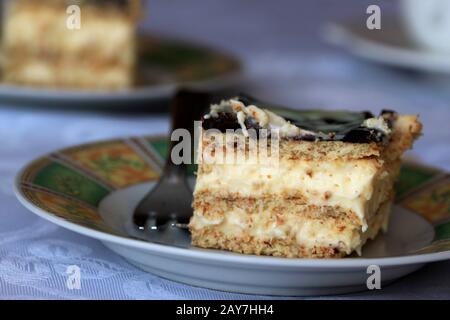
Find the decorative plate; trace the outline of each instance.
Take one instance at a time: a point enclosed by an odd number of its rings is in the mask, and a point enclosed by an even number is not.
[[[235,83],[239,78],[241,71],[240,63],[232,56],[204,46],[184,41],[146,35],[141,35],[139,39],[139,67],[135,87],[127,90],[77,90],[49,88],[38,88],[0,83],[0,100],[37,105],[53,106],[58,107],[62,102],[66,106],[71,105],[76,106],[85,105],[110,108],[124,105],[148,103],[150,101],[157,101],[169,97],[178,86],[187,86],[207,90],[223,89]]]
[[[376,265],[381,269],[382,286],[413,271],[429,262],[450,259],[450,175],[435,169],[405,162],[397,188],[398,195],[392,216],[389,232],[380,236],[366,246],[362,257],[339,259],[292,259],[243,255],[222,251],[194,248],[189,246],[189,235],[185,230],[175,237],[180,245],[165,245],[138,240],[127,234],[125,226],[135,205],[152,186],[158,178],[167,152],[166,138],[153,136],[122,139],[93,143],[61,150],[37,159],[23,169],[17,176],[15,187],[20,202],[37,215],[63,227],[101,241],[109,248],[140,268],[169,279],[207,288],[246,293],[274,295],[315,295],[344,293],[367,289],[367,266]]]

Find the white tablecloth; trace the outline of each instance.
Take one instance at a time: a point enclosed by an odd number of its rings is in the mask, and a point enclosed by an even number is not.
[[[426,131],[410,155],[428,164],[450,170],[449,131],[450,109],[450,80],[421,77],[389,70],[357,60],[320,42],[317,32],[323,20],[351,15],[364,15],[365,1],[348,1],[352,6],[340,7],[341,1],[309,1],[309,5],[294,1],[233,1],[151,0],[150,18],[145,27],[152,30],[208,42],[218,47],[226,48],[241,57],[246,66],[245,87],[247,91],[263,99],[298,108],[318,107],[322,108],[369,109],[375,112],[387,108],[409,113],[420,113]],[[99,242],[52,225],[28,212],[14,197],[12,187],[14,176],[19,168],[35,157],[62,147],[94,140],[123,136],[162,133],[168,130],[167,116],[148,113],[130,114],[94,111],[61,111],[49,109],[14,107],[0,102],[0,299],[30,299],[48,298],[53,299],[231,299],[264,298],[200,289],[165,280],[138,270],[107,249]],[[375,299],[380,298],[450,298],[450,262],[429,264],[421,270],[379,291],[340,296],[335,298]],[[72,264],[82,266],[83,274],[81,290],[69,290],[66,285],[65,266]],[[381,1],[382,9],[392,10],[392,5]]]

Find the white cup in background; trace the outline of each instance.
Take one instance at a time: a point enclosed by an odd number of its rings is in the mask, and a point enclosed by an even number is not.
[[[412,40],[420,47],[427,50],[445,53],[450,53],[450,0],[401,0],[401,12],[403,21],[407,31]]]

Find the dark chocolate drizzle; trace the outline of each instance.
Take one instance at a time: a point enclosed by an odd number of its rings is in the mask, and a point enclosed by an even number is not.
[[[323,111],[319,110],[315,111],[293,111],[286,112],[286,109],[274,109],[275,112],[293,124],[302,129],[314,132],[314,135],[303,135],[289,138],[289,139],[305,141],[340,141],[352,143],[377,143],[386,142],[387,137],[384,132],[373,128],[362,127],[364,120],[375,117],[372,113],[367,111],[359,112],[339,112]],[[236,130],[241,129],[235,113],[220,112],[217,117],[213,117],[203,118],[203,123],[202,125],[204,129],[217,129],[224,133],[228,129]],[[271,109],[271,107],[247,95],[242,95],[237,99],[246,105],[255,105],[262,108]],[[386,121],[391,129],[397,117],[397,112],[389,110],[383,110],[380,114]],[[250,118],[246,118],[245,124],[247,129],[260,129],[257,123]],[[286,115],[282,113],[290,113]]]

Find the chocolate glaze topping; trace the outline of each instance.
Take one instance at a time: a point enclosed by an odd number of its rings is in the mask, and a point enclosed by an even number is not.
[[[306,135],[290,137],[288,139],[307,141],[341,141],[353,143],[376,143],[385,142],[388,137],[384,132],[375,128],[368,128],[363,125],[364,120],[375,117],[372,113],[367,111],[361,112],[350,112],[310,111],[286,112],[286,109],[272,110],[290,122],[302,129],[314,132],[314,135]],[[225,132],[227,128],[236,130],[241,128],[235,113],[220,112],[217,117],[204,117],[202,125],[204,129],[209,129],[213,128]],[[271,107],[252,98],[242,95],[237,99],[247,106],[250,105],[255,105],[262,108],[271,109]],[[397,113],[390,110],[383,110],[380,114],[386,121],[389,128],[391,128],[397,117]],[[248,129],[252,128],[256,129],[260,128],[258,124],[250,118],[245,119],[245,125]],[[283,113],[288,113],[286,117]]]
[[[235,130],[242,129],[238,121],[236,114],[224,112],[220,112],[217,118],[212,117],[208,118],[202,118],[202,125],[203,129],[217,129],[225,133],[227,129],[231,129]],[[247,129],[253,128],[257,130],[261,128],[256,121],[252,121],[251,119],[247,118],[245,121],[245,125]]]

